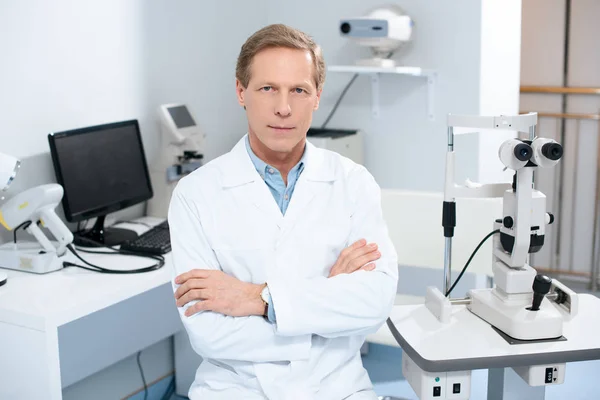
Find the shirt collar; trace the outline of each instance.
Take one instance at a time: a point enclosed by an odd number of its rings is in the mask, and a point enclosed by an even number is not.
[[[267,170],[271,168],[276,169],[269,165],[262,160],[255,154],[250,145],[249,139],[249,135],[246,135],[245,142],[246,148],[252,162],[257,170],[261,176],[266,176]],[[290,171],[291,172],[297,169],[300,173],[304,168],[306,157],[306,145],[302,156],[300,160]]]

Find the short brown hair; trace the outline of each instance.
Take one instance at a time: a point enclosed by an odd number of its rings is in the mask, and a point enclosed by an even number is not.
[[[254,56],[261,51],[268,48],[280,47],[293,49],[306,50],[310,52],[315,70],[315,83],[318,90],[322,89],[325,79],[325,64],[321,49],[310,36],[298,30],[282,24],[274,24],[265,27],[256,32],[246,40],[242,47],[237,60],[236,71],[236,77],[240,82],[244,88],[247,88],[251,77],[251,66]]]

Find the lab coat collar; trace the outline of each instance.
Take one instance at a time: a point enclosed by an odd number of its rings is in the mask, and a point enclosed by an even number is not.
[[[256,170],[248,153],[245,144],[246,134],[233,148],[229,155],[231,162],[231,169],[223,177],[223,187],[233,187],[242,185],[262,179]],[[332,164],[327,162],[322,152],[306,140],[306,145],[304,157],[305,167],[300,177],[310,181],[325,182],[335,181],[335,172]]]

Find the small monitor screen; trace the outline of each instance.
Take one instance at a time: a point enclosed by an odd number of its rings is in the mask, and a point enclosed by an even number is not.
[[[177,128],[179,129],[188,127],[196,125],[186,106],[178,106],[176,107],[172,107],[167,109]]]
[[[52,154],[59,182],[64,188],[64,199],[67,203],[66,216],[68,220],[77,220],[98,214],[101,210],[114,211],[140,202],[152,198],[152,189],[137,121],[133,120],[125,122],[54,134],[51,140]]]

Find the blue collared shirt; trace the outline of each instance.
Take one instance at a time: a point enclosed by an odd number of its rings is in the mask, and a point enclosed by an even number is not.
[[[251,148],[248,135],[246,137],[246,147],[249,155],[257,171],[264,181],[270,190],[283,215],[285,215],[295,188],[295,185],[304,168],[305,156],[305,152],[299,162],[288,172],[287,187],[281,174],[276,168],[269,165],[259,158],[256,155]],[[268,313],[268,318],[270,322],[275,323],[276,319],[273,303],[269,298]]]

